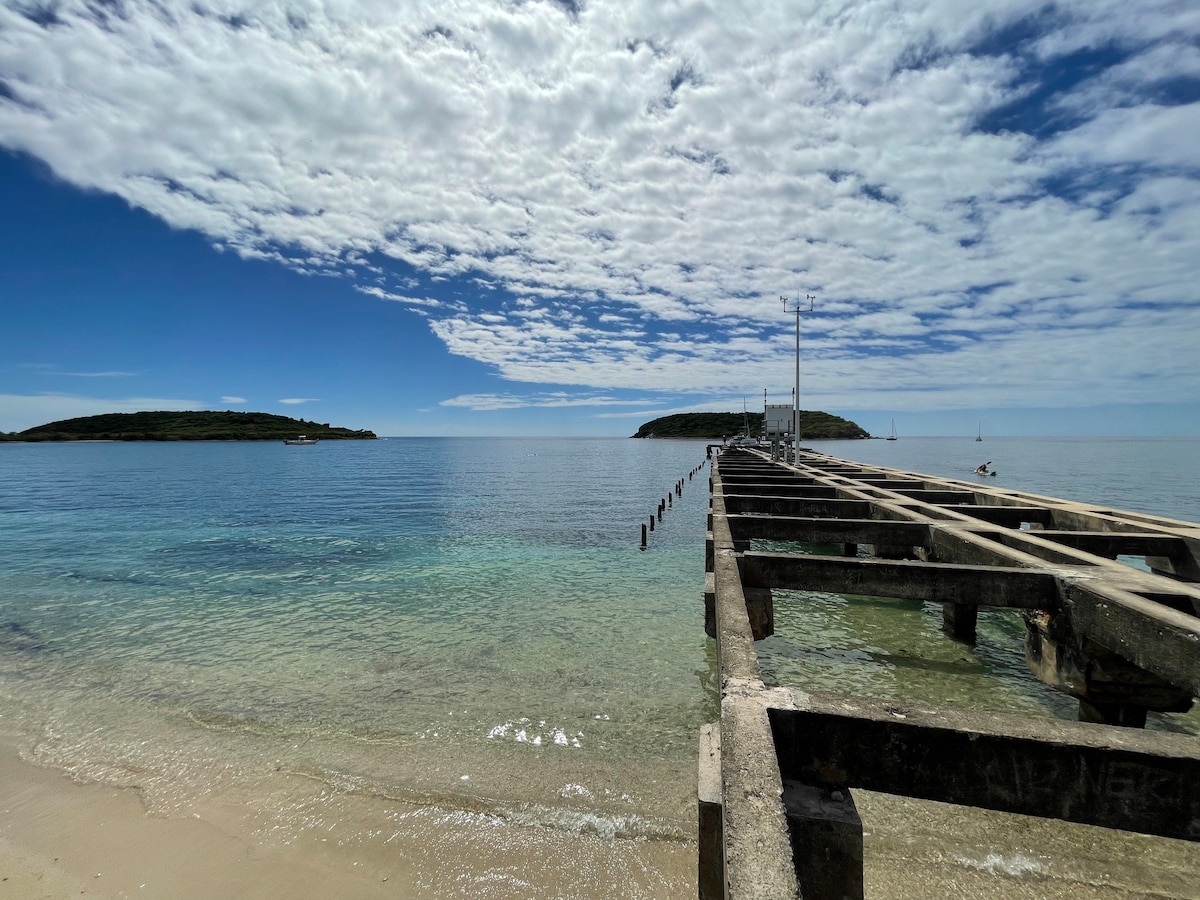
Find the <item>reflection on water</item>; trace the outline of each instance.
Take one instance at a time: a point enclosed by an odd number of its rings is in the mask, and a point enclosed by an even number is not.
[[[5,591],[0,596],[0,714],[22,733],[27,756],[80,777],[139,787],[152,811],[181,815],[209,796],[241,797],[269,814],[265,828],[280,841],[312,827],[329,796],[373,798],[397,816],[431,808],[483,822],[539,823],[577,833],[693,839],[697,729],[718,716],[715,649],[703,635],[703,564],[707,471],[686,484],[641,553],[639,527],[676,482],[703,459],[703,443],[663,441],[414,439],[347,444],[324,442],[301,453],[274,444],[0,446],[0,558],[5,561]],[[1074,702],[1042,686],[1025,670],[1021,621],[1005,611],[981,610],[975,647],[942,636],[939,607],[901,601],[776,591],[776,635],[757,645],[767,681],[822,690],[1034,715],[1074,717]],[[856,442],[834,452],[893,452],[884,442]]]
[[[264,444],[6,446],[0,456],[0,557],[11,562],[0,618],[0,694],[21,713],[31,757],[84,778],[139,785],[151,806],[165,811],[283,770],[385,796],[443,799],[448,804],[552,823],[589,822],[592,830],[690,836],[695,733],[712,699],[700,615],[706,482],[696,479],[675,501],[646,552],[638,550],[639,525],[673,483],[703,460],[703,446],[682,441],[402,441],[318,445],[304,454]]]

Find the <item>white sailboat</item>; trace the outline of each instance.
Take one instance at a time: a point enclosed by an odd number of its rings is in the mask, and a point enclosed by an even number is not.
[[[894,420],[893,418],[891,421],[891,431],[890,435],[885,440],[893,441],[898,440],[895,427]]]
[[[752,446],[756,447],[760,445],[759,439],[751,436],[750,432],[751,430],[748,415],[744,399],[744,408],[743,412],[744,420],[743,430],[740,434],[730,439],[728,443],[733,446]]]

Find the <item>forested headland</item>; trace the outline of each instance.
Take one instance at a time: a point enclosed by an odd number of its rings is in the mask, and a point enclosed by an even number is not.
[[[13,433],[0,433],[0,441],[44,442],[63,441],[191,441],[284,440],[302,434],[322,440],[376,439],[376,434],[367,430],[354,430],[306,420],[259,412],[213,411],[148,411],[144,412],[103,414],[58,421]]]
[[[658,418],[642,424],[632,438],[665,438],[720,439],[742,433],[748,420],[750,436],[757,436],[762,432],[764,413],[742,412],[704,412],[676,414]],[[865,439],[870,437],[868,432],[852,421],[821,411],[800,410],[801,439],[819,440],[832,439]]]

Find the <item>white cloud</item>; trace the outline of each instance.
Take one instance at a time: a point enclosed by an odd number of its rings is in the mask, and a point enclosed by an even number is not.
[[[812,388],[861,410],[885,389],[914,403],[1062,403],[1187,394],[1196,380],[1160,348],[1186,348],[1196,332],[1200,102],[1166,105],[1159,91],[1170,79],[1199,72],[1200,13],[1172,1],[1063,0],[1049,16],[1040,0],[929,0],[747,4],[735,14],[723,5],[592,0],[571,17],[556,3],[465,2],[430,5],[353,0],[264,4],[131,0],[116,8],[61,0],[50,26],[12,6],[0,7],[0,144],[36,155],[73,184],[105,191],[249,257],[275,259],[305,271],[353,271],[360,291],[416,311],[454,354],[488,364],[507,380],[601,390],[728,391],[788,388],[792,323],[776,302],[779,293],[817,292],[819,312],[802,323]],[[1026,68],[1097,47],[1121,51],[1115,66],[1042,98]],[[1047,138],[1012,126],[981,129],[991,114],[1025,102],[1046,104],[1030,117],[1074,116],[1071,127]],[[480,288],[452,303],[419,288],[378,260],[406,262],[437,284],[465,275]],[[1037,40],[1019,48],[988,43],[1022,18],[1043,28]],[[501,286],[518,299],[498,310],[489,287]]]
[[[320,402],[318,398],[288,398],[284,399],[281,399],[277,402],[287,405],[297,405],[314,402]]]
[[[236,405],[243,404],[248,402],[247,398],[236,396],[223,396],[220,398],[222,403]]]
[[[633,400],[616,398],[608,396],[578,396],[564,392],[555,392],[522,396],[511,394],[471,394],[461,395],[442,401],[440,405],[450,407],[460,407],[478,411],[485,410],[501,410],[525,408],[543,408],[633,406],[643,408],[658,401],[638,399]],[[636,411],[633,415],[644,414]]]
[[[47,374],[70,377],[93,378],[112,378],[133,377],[138,373],[123,371],[107,371],[85,372],[49,371]]]

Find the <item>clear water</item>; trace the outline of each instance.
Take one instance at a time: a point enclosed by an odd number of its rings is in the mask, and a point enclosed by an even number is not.
[[[615,439],[395,439],[298,447],[259,443],[0,445],[0,710],[32,759],[88,779],[139,786],[150,807],[169,814],[212,792],[247,791],[274,772],[296,773],[348,791],[602,834],[693,838],[696,729],[717,717],[714,652],[702,629],[707,469],[687,479],[704,460],[704,443]],[[821,688],[1071,718],[1075,705],[1037,684],[1023,667],[1020,624],[998,613],[982,615],[979,646],[970,649],[941,637],[937,610],[906,603],[816,596],[777,605],[780,635],[760,645],[767,677]],[[1196,520],[1200,502],[1188,473],[1200,455],[1198,441],[902,440],[813,445],[838,456],[960,478],[989,457],[1005,486]],[[641,551],[640,529],[680,478],[685,484]],[[1194,729],[1194,713],[1155,726]]]
[[[403,440],[286,447],[280,443],[7,445],[0,449],[0,552],[5,582],[0,602],[0,689],[22,707],[35,758],[86,777],[120,781],[131,771],[159,805],[183,804],[188,796],[284,760],[321,776],[350,775],[400,797],[482,798],[505,807],[542,803],[552,819],[564,802],[596,817],[595,829],[683,835],[690,796],[696,726],[713,715],[702,615],[704,521],[708,478],[687,474],[704,460],[704,444],[618,440]],[[687,484],[641,551],[640,529],[679,478]]]
[[[764,680],[771,684],[813,686],[883,698],[915,700],[936,705],[1071,719],[1077,717],[1077,701],[1034,680],[1024,660],[1024,623],[1014,611],[980,609],[977,643],[971,646],[945,638],[940,606],[899,600],[776,591],[776,635],[757,644]],[[811,449],[856,462],[957,479],[970,483],[1098,504],[1096,508],[1113,508],[1190,521],[1200,520],[1200,491],[1193,473],[1200,456],[1199,439],[1000,438],[976,442],[971,438],[902,438],[897,441],[805,442]],[[1200,735],[1200,710],[1183,715],[1150,713],[1147,728]],[[975,477],[973,469],[987,460],[998,473],[995,477]],[[813,552],[837,553],[837,549],[812,547]]]

